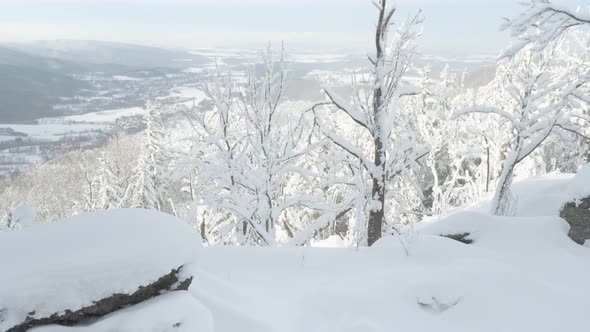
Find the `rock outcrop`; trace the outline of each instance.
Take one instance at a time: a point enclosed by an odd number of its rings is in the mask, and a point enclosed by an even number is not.
[[[585,241],[590,239],[590,197],[583,198],[585,199],[567,203],[562,209],[559,215],[568,222],[570,226],[569,237],[576,242],[583,245]]]
[[[0,233],[0,252],[9,253],[3,256],[0,277],[0,332],[20,332],[42,325],[61,325],[65,326],[84,325],[121,309],[142,304],[165,293],[187,290],[193,278],[193,268],[202,247],[200,236],[191,226],[171,216],[152,211],[137,209],[120,209],[79,215],[65,220]]]
[[[6,332],[24,332],[33,327],[51,324],[55,324],[69,326],[73,326],[84,322],[90,319],[101,317],[129,306],[143,302],[167,292],[182,290],[187,290],[192,281],[192,277],[184,278],[180,277],[180,268],[172,270],[167,274],[150,284],[139,286],[135,292],[128,294],[116,293],[94,302],[92,305],[75,310],[68,310],[54,313],[46,317],[35,317],[35,311],[32,312],[21,322],[8,329]],[[0,322],[2,319],[2,312],[0,309]]]

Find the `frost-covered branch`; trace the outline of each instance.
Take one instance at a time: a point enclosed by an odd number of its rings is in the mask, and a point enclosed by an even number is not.
[[[523,4],[525,7],[523,11],[518,17],[511,19],[507,19],[502,28],[510,31],[516,42],[508,49],[504,52],[504,56],[513,56],[526,47],[532,45],[536,51],[542,50],[550,43],[560,38],[569,30],[578,26],[590,24],[590,9],[586,8],[583,9],[573,10],[564,6],[555,4],[549,0],[529,0]]]

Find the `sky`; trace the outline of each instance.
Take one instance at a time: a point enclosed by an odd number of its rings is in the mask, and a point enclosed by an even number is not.
[[[0,0],[0,42],[19,42],[37,40],[76,39],[113,41],[179,48],[220,47],[239,47],[283,41],[288,45],[299,47],[363,49],[369,47],[376,18],[376,10],[369,0],[15,0]],[[499,53],[510,41],[508,33],[499,29],[503,17],[512,17],[518,14],[521,8],[517,0],[397,0],[396,22],[402,22],[421,9],[425,18],[423,35],[419,42],[423,50],[442,53],[479,54]],[[577,0],[554,0],[569,3]]]

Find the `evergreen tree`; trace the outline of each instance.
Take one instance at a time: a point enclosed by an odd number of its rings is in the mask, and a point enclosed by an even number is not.
[[[165,160],[163,154],[162,141],[164,137],[164,133],[159,109],[161,105],[149,101],[146,106],[147,111],[146,116],[146,128],[140,156],[135,172],[132,186],[131,205],[133,207],[158,210],[162,210],[163,200],[161,196],[161,175]]]

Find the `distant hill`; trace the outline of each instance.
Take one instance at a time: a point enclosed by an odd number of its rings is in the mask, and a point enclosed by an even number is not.
[[[52,105],[56,104],[60,96],[72,96],[80,89],[89,87],[85,82],[73,78],[68,74],[84,70],[83,66],[65,61],[34,56],[9,48],[0,46],[0,122],[16,122],[33,120],[42,116],[51,116],[53,111]]]
[[[209,62],[208,58],[182,51],[120,43],[93,41],[56,40],[27,43],[16,43],[0,44],[0,123],[13,122],[27,122],[42,117],[61,116],[61,110],[54,110],[53,106],[60,103],[60,97],[71,98],[77,96],[82,88],[88,93],[92,94],[93,87],[90,82],[76,78],[89,74],[100,73],[104,76],[113,76],[117,75],[150,78],[148,77],[161,76],[194,66]]]
[[[492,65],[486,65],[471,71],[467,72],[465,79],[465,85],[470,88],[472,88],[484,86],[491,82],[494,79],[496,71],[496,65],[494,64]]]
[[[207,63],[208,59],[204,56],[196,55],[180,50],[171,50],[160,48],[130,44],[98,41],[70,40],[55,40],[51,41],[41,41],[29,43],[15,44],[8,44],[9,47],[31,55],[54,59],[63,60],[87,64],[101,64],[120,65],[132,67],[149,67],[182,68],[197,64]]]

